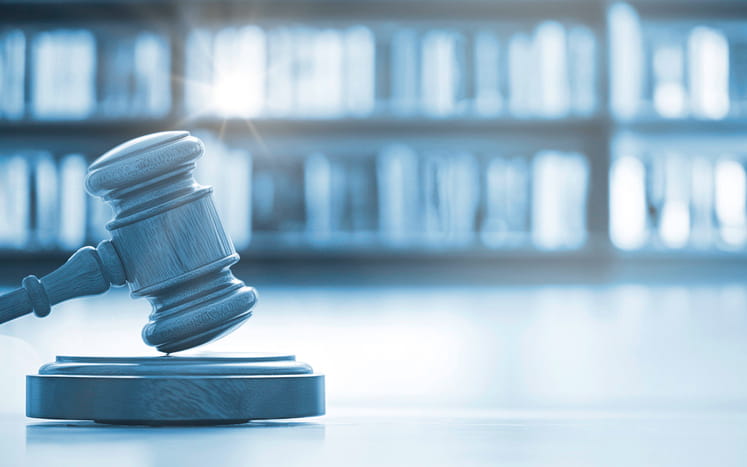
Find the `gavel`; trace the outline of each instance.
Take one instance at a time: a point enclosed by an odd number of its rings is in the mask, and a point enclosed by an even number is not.
[[[114,217],[106,227],[112,239],[103,241],[95,248],[89,246],[79,250],[61,267],[40,279],[33,275],[25,277],[20,288],[0,297],[0,323],[32,313],[40,317],[48,316],[53,305],[75,297],[103,293],[111,287],[129,284],[132,297],[146,297],[154,308],[142,332],[144,342],[167,354],[195,347],[229,333],[250,317],[257,298],[255,290],[234,277],[230,269],[239,259],[232,242],[224,230],[214,204],[211,187],[199,185],[193,177],[195,161],[204,154],[204,144],[186,131],[171,131],[146,135],[121,144],[103,155],[90,165],[85,186],[90,194],[101,197],[113,207]]]

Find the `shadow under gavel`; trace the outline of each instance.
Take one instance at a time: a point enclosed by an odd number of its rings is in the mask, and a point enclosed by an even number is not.
[[[96,160],[89,168],[85,186],[90,193],[104,198],[114,209],[115,217],[107,226],[112,238],[102,242],[96,248],[86,247],[79,250],[60,268],[40,279],[32,275],[23,279],[22,287],[0,297],[0,323],[33,313],[40,317],[48,315],[53,305],[72,298],[106,292],[111,285],[129,285],[133,297],[146,297],[153,307],[149,323],[143,328],[142,335],[145,342],[163,352],[170,353],[194,347],[215,339],[231,331],[250,317],[257,298],[255,290],[234,277],[230,268],[239,258],[221,223],[212,198],[212,188],[198,185],[192,174],[196,161],[204,152],[203,142],[185,131],[170,131],[143,136],[119,145]]]

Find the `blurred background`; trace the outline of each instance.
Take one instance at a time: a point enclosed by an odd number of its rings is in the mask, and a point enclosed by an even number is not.
[[[242,258],[236,275],[259,288],[262,299],[255,318],[233,335],[212,345],[210,350],[290,350],[327,373],[331,403],[501,407],[562,406],[743,406],[747,400],[747,342],[747,287],[742,283],[747,264],[747,2],[738,0],[639,0],[623,3],[595,0],[249,0],[69,1],[0,1],[0,279],[6,288],[17,286],[24,275],[48,273],[79,247],[105,239],[109,208],[83,191],[87,165],[112,146],[145,133],[184,128],[205,140],[208,154],[198,162],[197,181],[214,186],[218,208]],[[2,357],[25,371],[60,353],[148,353],[138,336],[150,307],[117,292],[64,305],[43,322],[29,317],[0,327]]]

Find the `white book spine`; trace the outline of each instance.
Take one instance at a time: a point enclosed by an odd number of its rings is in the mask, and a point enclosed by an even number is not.
[[[643,61],[643,43],[640,20],[635,10],[629,4],[618,3],[611,6],[609,10],[610,58],[610,76],[611,108],[617,117],[629,120],[638,114],[640,102],[642,97]]]
[[[40,248],[53,248],[57,243],[60,210],[57,167],[51,153],[38,153],[34,158],[36,207],[35,226],[36,242]]]
[[[573,26],[568,33],[568,47],[569,57],[568,61],[570,94],[573,113],[577,116],[588,117],[594,114],[597,109],[597,96],[598,92],[597,77],[598,64],[596,39],[592,31],[584,26]]]
[[[727,40],[722,32],[711,28],[699,26],[693,29],[688,40],[689,64],[689,75],[691,106],[695,115],[702,118],[713,119],[722,119],[728,115],[730,106],[729,91],[729,49]]]
[[[528,238],[530,229],[529,222],[530,196],[529,188],[530,184],[530,169],[528,161],[526,157],[512,157],[507,165],[506,184],[506,205],[505,203],[507,226],[509,235],[507,240],[513,245],[517,245],[523,243]]]
[[[221,187],[226,193],[225,211],[221,217],[236,249],[240,251],[245,250],[250,244],[252,227],[251,223],[252,189],[252,159],[248,151],[233,149],[226,152],[225,162],[220,169],[224,175]]]
[[[6,197],[6,204],[7,214],[5,227],[6,243],[8,247],[19,249],[26,247],[30,239],[30,225],[31,199],[30,180],[31,174],[28,160],[22,155],[14,155],[6,160],[3,172],[0,176],[3,180],[3,186]]]
[[[60,219],[58,244],[62,249],[73,250],[83,245],[86,239],[86,217],[87,211],[86,194],[84,190],[84,183],[87,172],[87,166],[85,158],[77,153],[63,158],[60,164],[59,171],[60,175],[59,210]]]
[[[640,249],[648,240],[647,204],[645,183],[646,177],[645,167],[638,157],[630,155],[623,155],[613,162],[610,172],[610,236],[614,245],[621,249],[630,250]]]
[[[382,65],[375,62],[375,40],[372,31],[364,26],[355,26],[345,31],[344,48],[345,107],[349,115],[360,117],[368,116],[375,110],[375,89],[376,67]]]
[[[294,107],[295,95],[293,83],[294,73],[293,35],[291,30],[287,28],[276,28],[268,32],[267,44],[268,50],[266,80],[267,87],[265,107],[268,115],[273,116],[285,116],[291,113]]]
[[[745,215],[747,211],[747,178],[743,163],[731,157],[725,156],[716,162],[715,179],[715,212],[722,246],[726,249],[742,249],[747,241],[747,219]]]
[[[661,116],[667,118],[680,118],[685,116],[687,111],[687,103],[684,79],[684,56],[682,48],[679,44],[665,44],[656,44],[653,56],[653,69],[654,77],[653,102],[656,112]]]
[[[456,93],[458,82],[458,73],[456,63],[456,36],[449,31],[434,30],[426,33],[423,38],[422,49],[422,73],[421,78],[423,111],[427,116],[442,117],[452,115],[456,109]]]
[[[418,59],[420,51],[417,31],[411,28],[397,30],[392,37],[392,62],[391,74],[392,110],[395,115],[402,116],[409,116],[417,113],[419,99],[418,92],[419,80]]]
[[[317,81],[315,79],[316,75],[314,49],[314,42],[316,31],[309,28],[296,28],[294,31],[294,74],[295,102],[296,106],[295,111],[298,116],[305,117],[313,116],[317,99],[316,90]]]
[[[450,222],[447,202],[449,194],[449,164],[444,153],[424,153],[422,167],[423,171],[422,180],[422,205],[425,241],[434,246],[442,246],[448,235]]]
[[[535,109],[535,113],[545,118],[560,118],[568,114],[570,95],[566,52],[567,52],[565,28],[560,23],[553,21],[547,21],[538,25],[535,34],[535,44],[538,69],[534,72],[538,75],[539,89],[539,107]]]
[[[304,174],[304,183],[307,224],[306,228],[309,239],[312,243],[322,243],[328,241],[331,235],[332,227],[332,168],[329,159],[322,154],[316,153],[309,156],[305,161]]]
[[[57,50],[63,61],[60,65],[61,69],[73,69],[74,71],[71,75],[71,85],[72,91],[66,103],[65,110],[68,118],[79,119],[87,118],[95,111],[96,103],[96,88],[95,84],[96,72],[96,43],[93,34],[86,30],[79,30],[71,32],[70,51],[71,56],[69,62],[64,59],[65,50]],[[54,92],[59,93],[59,88],[55,87]],[[70,63],[74,63],[76,67],[70,67]]]
[[[389,245],[404,245],[414,240],[416,235],[419,224],[418,194],[417,189],[419,180],[417,168],[417,155],[410,147],[403,145],[394,145],[384,149],[379,156],[377,162],[379,217],[380,230],[383,242]]]
[[[0,42],[3,52],[0,58],[0,93],[3,97],[0,101],[0,115],[4,114],[6,118],[14,120],[22,118],[25,112],[24,92],[25,82],[25,59],[26,41],[24,33],[19,30],[11,30],[4,35],[4,43]]]
[[[470,153],[462,152],[452,156],[450,162],[451,167],[449,205],[451,225],[450,230],[452,239],[456,244],[465,245],[473,241],[476,231],[477,212],[480,201],[480,191],[481,182],[477,162],[474,156]]]
[[[474,107],[477,115],[484,116],[495,116],[500,113],[503,103],[503,97],[500,90],[500,75],[501,71],[500,62],[500,45],[497,35],[492,31],[483,30],[476,33],[474,39],[474,54],[475,58],[474,65],[474,75],[475,97]]]
[[[535,157],[533,163],[532,198],[532,233],[535,246],[540,249],[549,250],[576,248],[582,245],[586,238],[585,220],[588,179],[588,166],[585,158],[577,154],[567,154],[554,151],[541,151]]]
[[[315,105],[316,116],[329,118],[342,116],[344,112],[343,105],[343,39],[340,32],[332,29],[325,29],[316,34],[314,50],[315,60],[315,80],[317,84],[317,101]]]
[[[156,34],[147,32],[139,34],[135,39],[134,50],[135,79],[136,83],[135,93],[142,103],[141,108],[137,109],[137,114],[152,117],[160,117],[168,113],[171,103],[170,80],[170,60],[168,43],[164,37]]]
[[[528,117],[531,111],[530,106],[531,102],[532,84],[531,76],[535,73],[531,68],[532,46],[530,39],[526,34],[519,33],[512,36],[509,41],[508,48],[509,103],[509,109],[512,117],[521,118]]]
[[[211,100],[213,81],[213,35],[208,31],[201,28],[196,28],[189,33],[185,48],[186,52],[185,63],[185,110],[190,117],[198,117],[211,113]]]
[[[664,245],[673,249],[685,248],[689,240],[691,222],[690,215],[690,188],[688,175],[690,171],[689,159],[681,153],[663,154],[665,163],[665,191],[659,226],[659,235]]]
[[[713,223],[714,217],[714,164],[712,158],[701,156],[697,156],[692,159],[691,168],[690,187],[692,195],[692,243],[694,247],[701,249],[713,248],[714,244],[714,227]]]

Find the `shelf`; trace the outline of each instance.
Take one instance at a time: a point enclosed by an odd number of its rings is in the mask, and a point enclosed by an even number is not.
[[[207,119],[191,121],[189,126],[225,131],[229,133],[253,131],[250,126],[263,135],[285,135],[346,134],[354,135],[363,134],[411,135],[416,134],[441,135],[460,135],[476,133],[488,134],[521,132],[526,133],[544,132],[557,133],[595,131],[606,124],[600,119],[522,119],[488,118],[393,118],[299,119]]]
[[[652,118],[650,119],[638,119],[630,121],[618,121],[614,123],[615,129],[644,133],[651,133],[660,134],[664,133],[707,134],[743,134],[747,132],[747,119],[700,120],[692,119],[662,119]]]
[[[696,18],[700,20],[715,19],[730,19],[747,17],[747,1],[743,0],[626,0],[630,4],[646,19],[653,17],[660,17],[668,19],[689,19]],[[610,0],[610,4],[615,2]]]
[[[600,118],[578,119],[528,119],[524,120],[493,118],[373,118],[347,119],[222,119],[212,118],[180,122],[171,119],[62,121],[58,122],[0,122],[0,140],[7,144],[16,142],[23,147],[31,138],[36,145],[45,140],[54,141],[55,145],[69,143],[72,150],[92,140],[106,144],[153,132],[177,129],[210,129],[232,138],[245,136],[251,138],[258,134],[263,138],[281,140],[294,139],[379,137],[390,138],[444,137],[448,138],[481,137],[491,139],[516,135],[554,137],[559,140],[580,139],[598,135],[608,127],[606,121]]]
[[[520,18],[575,18],[598,22],[604,7],[604,0],[469,0],[456,2],[444,0],[368,0],[351,2],[347,0],[189,0],[120,0],[113,2],[106,0],[74,0],[61,5],[55,0],[0,0],[0,12],[3,19],[16,21],[63,20],[79,21],[83,17],[88,21],[97,19],[138,18],[149,20],[163,20],[176,10],[190,9],[200,13],[200,20],[208,22],[212,19],[222,18],[271,19],[302,19],[306,21],[327,21],[358,19],[392,21],[393,17],[398,21],[408,20],[421,21],[447,21],[467,19],[482,21],[487,19],[498,20],[509,14],[513,20]]]

